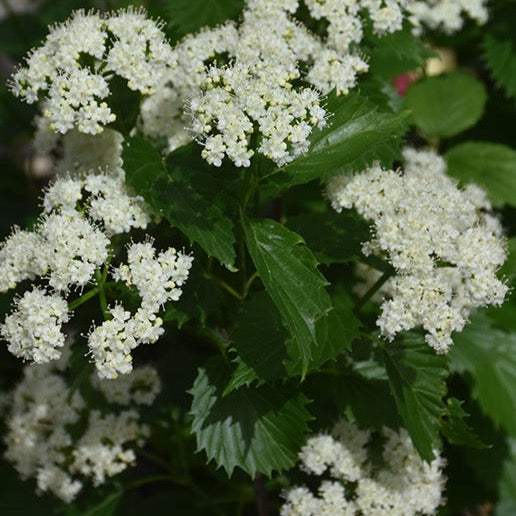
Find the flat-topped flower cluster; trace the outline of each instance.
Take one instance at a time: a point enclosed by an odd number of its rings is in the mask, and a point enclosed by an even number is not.
[[[354,207],[364,218],[374,223],[374,239],[363,244],[363,254],[384,257],[394,268],[396,273],[383,288],[388,298],[382,303],[382,313],[377,322],[383,336],[391,340],[400,332],[421,326],[427,333],[426,342],[439,353],[446,353],[452,344],[451,332],[462,330],[471,311],[478,307],[502,304],[508,289],[507,285],[497,277],[497,272],[506,259],[506,244],[500,223],[491,213],[491,206],[484,192],[474,184],[467,185],[463,190],[459,189],[456,182],[446,175],[446,162],[433,151],[419,151],[408,148],[404,150],[405,163],[402,171],[384,170],[378,164],[355,176],[340,176],[334,179],[328,187],[328,197],[337,211]]]
[[[132,369],[131,351],[140,344],[155,342],[163,332],[162,320],[156,315],[166,302],[179,299],[182,292],[181,287],[187,279],[193,258],[172,248],[157,253],[150,241],[129,244],[127,264],[110,270],[110,264],[113,257],[112,237],[128,232],[133,228],[146,228],[151,220],[148,209],[141,198],[128,193],[121,176],[102,173],[78,178],[63,177],[55,181],[47,190],[43,199],[44,213],[31,231],[15,230],[0,246],[0,292],[5,292],[25,280],[39,280],[40,284],[33,286],[14,301],[14,310],[0,326],[0,335],[9,342],[8,349],[15,355],[25,360],[42,363],[58,359],[66,339],[61,326],[70,320],[72,313],[67,300],[76,290],[91,286],[93,294],[101,290],[109,275],[129,286],[135,286],[141,298],[141,305],[133,315],[118,303],[106,310],[104,323],[92,329],[89,338],[89,352],[93,356],[100,377],[113,378]]]
[[[18,70],[12,77],[11,90],[30,104],[39,101],[44,93],[43,114],[49,121],[51,129],[62,134],[73,128],[88,134],[96,134],[102,132],[104,126],[114,121],[116,117],[105,100],[110,96],[110,82],[116,74],[124,79],[130,89],[138,91],[145,95],[154,92],[159,80],[171,59],[171,49],[158,23],[147,18],[145,11],[130,8],[103,16],[95,12],[76,11],[66,22],[52,26],[42,46],[31,51],[26,60],[26,66]]]
[[[102,15],[96,12],[76,11],[68,21],[52,27],[43,45],[31,51],[26,59],[26,65],[14,73],[10,90],[30,104],[41,100],[40,136],[51,131],[64,134],[73,129],[86,134],[99,134],[117,118],[109,103],[112,93],[111,84],[115,76],[121,77],[129,88],[143,94],[138,128],[148,137],[166,137],[170,151],[194,139],[204,146],[203,156],[211,165],[220,166],[226,156],[238,166],[249,166],[254,152],[259,152],[281,166],[307,151],[312,130],[326,126],[327,115],[320,98],[334,89],[339,94],[345,94],[356,85],[358,75],[368,71],[367,59],[359,47],[364,35],[364,27],[369,18],[376,34],[380,36],[403,29],[403,19],[408,19],[417,32],[423,25],[452,31],[462,27],[464,13],[481,23],[488,19],[484,0],[467,1],[433,0],[371,0],[363,1],[307,0],[305,4],[311,17],[328,22],[327,35],[321,39],[293,16],[301,4],[297,1],[247,0],[240,23],[231,22],[187,36],[172,49],[162,30],[162,24],[148,18],[144,10],[131,8]]]
[[[373,435],[372,429],[362,430],[354,423],[342,420],[337,423],[330,434],[320,434],[310,438],[300,452],[301,469],[310,475],[331,477],[320,482],[317,495],[305,486],[295,486],[285,493],[286,502],[281,509],[281,516],[332,516],[336,515],[351,516],[375,516],[379,514],[397,516],[414,516],[418,514],[433,514],[444,501],[442,495],[445,483],[445,478],[442,471],[446,461],[434,450],[434,460],[428,464],[419,457],[406,430],[402,428],[398,431],[384,427],[381,433],[384,440],[382,455],[383,464],[372,459],[370,448]]]
[[[64,371],[69,353],[68,347],[60,360],[49,364],[25,366],[23,379],[10,395],[10,410],[6,421],[7,431],[3,439],[6,446],[5,458],[12,463],[23,479],[32,478],[36,480],[38,492],[50,492],[66,502],[73,500],[88,480],[95,486],[103,484],[106,479],[123,471],[137,461],[134,446],[142,446],[149,434],[149,427],[140,421],[138,406],[152,404],[161,387],[156,370],[149,366],[136,368],[132,375],[115,380],[96,380],[93,384],[106,400],[119,406],[107,413],[89,408],[79,390],[70,391]],[[87,421],[86,427],[78,434],[82,426],[81,421]]]

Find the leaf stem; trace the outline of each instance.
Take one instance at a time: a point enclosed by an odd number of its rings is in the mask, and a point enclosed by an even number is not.
[[[353,313],[357,314],[361,309],[373,296],[386,282],[392,275],[392,271],[385,271],[382,275],[358,301],[353,309]]]

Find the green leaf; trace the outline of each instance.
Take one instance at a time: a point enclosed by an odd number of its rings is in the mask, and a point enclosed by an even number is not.
[[[491,74],[499,87],[503,88],[509,97],[516,98],[516,50],[512,42],[507,38],[501,39],[489,33],[485,35],[483,42],[483,56],[491,72]]]
[[[327,111],[332,114],[327,127],[321,130],[314,130],[310,137],[310,147],[307,153],[274,172],[273,180],[279,189],[294,185],[306,183],[314,179],[333,175],[340,170],[360,170],[376,159],[390,165],[392,161],[399,158],[400,141],[407,128],[408,112],[396,113],[380,111],[375,103],[355,93],[338,97],[330,95],[326,104]]]
[[[255,294],[245,300],[238,315],[231,337],[234,347],[238,351],[237,368],[224,393],[226,393],[243,385],[248,385],[256,380],[269,381],[286,376],[284,361],[288,358],[285,346],[285,342],[289,336],[279,312],[266,292],[262,291]]]
[[[66,516],[114,516],[121,502],[124,492],[118,486],[117,490],[106,496],[100,501],[94,505],[77,505],[76,503],[69,505],[66,512]]]
[[[395,402],[389,391],[388,381],[367,379],[357,374],[337,376],[333,384],[334,394],[337,405],[348,417],[357,421],[362,428],[371,427],[379,429],[385,426],[397,429],[401,426],[402,422],[397,410]]]
[[[493,328],[490,321],[485,314],[480,313],[473,317],[471,323],[460,333],[454,337],[454,344],[449,353],[452,369],[462,373],[467,372],[471,375],[473,396],[477,399],[482,409],[496,424],[500,425],[511,435],[516,435],[516,357],[515,353],[516,345],[516,333],[509,333]]]
[[[516,237],[508,238],[508,256],[507,260],[503,266],[500,271],[501,275],[508,278],[510,280],[516,278]]]
[[[209,460],[214,459],[217,465],[223,467],[230,476],[235,467],[240,467],[252,477],[258,472],[271,476],[272,471],[281,471],[292,467],[297,459],[297,453],[304,441],[304,436],[310,416],[305,407],[309,400],[295,388],[283,387],[279,390],[266,386],[255,388],[242,387],[226,396],[222,397],[223,389],[227,383],[229,370],[223,360],[218,357],[209,361],[206,367],[200,368],[199,373],[190,392],[193,396],[191,411],[193,417],[192,429],[196,436],[198,450],[205,450]]]
[[[222,289],[213,281],[204,276],[204,266],[199,260],[194,260],[193,265],[188,278],[188,288],[186,288],[178,301],[166,305],[165,313],[162,317],[164,321],[176,321],[180,329],[187,321],[194,321],[202,327],[206,326],[210,315],[217,314],[224,308],[224,297]]]
[[[428,58],[435,56],[435,52],[424,44],[421,38],[414,36],[409,28],[405,27],[403,30],[399,31],[379,37],[373,37],[373,41],[374,47],[370,53],[369,67],[370,73],[389,79],[393,78],[404,72],[412,71],[423,65]]]
[[[432,449],[440,447],[439,428],[440,421],[445,412],[443,398],[446,393],[446,386],[445,379],[448,373],[446,357],[438,355],[426,344],[420,335],[407,334],[402,338],[384,346],[384,359],[387,371],[391,391],[395,399],[402,418],[416,448],[423,459],[429,462],[434,458]]]
[[[362,243],[370,238],[369,225],[359,216],[351,210],[346,210],[341,213],[327,211],[323,213],[304,213],[288,218],[286,225],[290,229],[301,235],[320,263],[327,264],[355,261],[362,258]]]
[[[481,449],[490,447],[483,443],[481,439],[474,433],[464,420],[468,415],[462,407],[462,402],[454,398],[447,399],[447,411],[443,418],[441,426],[441,433],[445,436],[449,443],[464,446]]]
[[[167,157],[168,171],[165,167],[162,158],[150,143],[140,138],[133,138],[128,141],[123,152],[124,167],[127,181],[152,207],[164,215],[171,225],[178,228],[191,240],[199,244],[209,256],[213,256],[232,271],[235,259],[233,223],[223,207],[225,202],[228,185],[216,176],[214,172],[198,169],[185,169],[183,156],[176,167],[172,156]]]
[[[292,338],[291,358],[300,362],[300,371],[303,377],[311,366],[335,357],[339,349],[348,348],[356,330],[356,324],[354,318],[350,321],[350,326],[345,325],[335,311],[329,294],[324,288],[329,284],[317,269],[317,263],[312,253],[300,236],[273,220],[252,220],[245,225],[246,240],[249,252],[266,289],[282,316]]]
[[[427,137],[451,137],[473,126],[482,116],[487,96],[484,85],[472,76],[462,73],[455,72],[435,77],[427,77],[413,84],[408,91],[405,98],[407,107],[412,111],[415,124]]]
[[[495,516],[513,516],[516,512],[516,439],[512,438],[508,439],[509,454],[504,462],[502,474],[499,483],[499,500],[495,510]]]
[[[137,137],[126,140],[122,153],[123,165],[126,175],[126,181],[137,193],[143,196],[152,205],[154,204],[153,193],[153,184],[159,179],[167,176],[166,169],[162,158],[158,151],[147,140]]]
[[[174,27],[176,33],[179,37],[196,32],[204,26],[215,26],[230,18],[234,18],[242,11],[244,4],[244,0],[167,0],[170,21],[170,25]]]
[[[453,147],[446,152],[445,157],[448,164],[448,170],[449,174],[459,179],[462,183],[475,182],[486,190],[493,205],[500,207],[507,203],[516,206],[516,151],[507,146],[501,144],[484,142],[466,142]]]
[[[303,365],[299,357],[298,347],[295,340],[289,336],[280,313],[267,292],[261,291],[246,299],[239,312],[231,339],[238,355],[235,361],[237,366],[226,389],[225,394],[243,385],[249,385],[254,382],[262,383],[303,374]],[[335,296],[332,300],[335,308],[327,325],[328,335],[320,340],[320,346],[315,349],[309,367],[313,369],[336,357],[344,348],[348,348],[351,342],[358,334],[358,322],[353,314],[351,305],[342,303],[339,297]]]

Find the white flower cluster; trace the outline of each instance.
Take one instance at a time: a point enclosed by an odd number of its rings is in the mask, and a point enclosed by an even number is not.
[[[175,47],[173,64],[157,93],[143,101],[141,115],[143,132],[151,137],[166,136],[170,151],[192,139],[184,127],[190,126],[196,139],[204,145],[203,158],[218,167],[226,156],[238,166],[248,166],[255,151],[265,155],[279,165],[286,163],[308,150],[308,138],[314,127],[324,127],[326,114],[320,103],[320,93],[326,94],[335,88],[339,94],[345,94],[355,86],[358,74],[366,72],[369,66],[349,44],[344,45],[334,35],[322,40],[292,17],[298,6],[299,1],[277,2],[266,0],[247,0],[241,25],[229,23],[188,36]],[[317,5],[313,2],[308,5],[316,18],[331,14],[343,4],[321,2]],[[346,2],[346,16],[362,28],[360,2]],[[397,26],[374,24],[381,33],[397,30]],[[385,9],[370,1],[369,12],[371,16]],[[349,28],[344,22],[338,28],[345,34]],[[361,41],[361,28],[354,41]]]
[[[29,103],[44,99],[43,114],[49,121],[49,126],[54,132],[65,133],[73,127],[86,134],[99,134],[105,125],[115,121],[115,115],[105,101],[111,93],[109,83],[116,74],[125,79],[129,88],[145,95],[153,93],[171,60],[171,49],[158,23],[147,18],[145,11],[128,8],[103,16],[95,12],[75,11],[67,22],[53,26],[42,46],[31,51],[26,60],[26,65],[14,74],[11,85],[12,92]]]
[[[365,218],[374,222],[374,239],[363,244],[363,253],[385,257],[397,272],[387,285],[388,299],[382,303],[382,313],[377,322],[384,337],[392,340],[397,333],[421,326],[427,333],[426,342],[439,353],[446,353],[452,344],[451,333],[462,330],[473,308],[489,305],[501,305],[508,289],[505,283],[497,278],[497,271],[506,259],[506,244],[499,221],[490,214],[491,207],[482,189],[472,184],[460,191],[455,181],[446,175],[446,165],[443,159],[432,151],[420,151],[404,149],[404,172],[383,169],[377,165],[355,176],[341,176],[334,179],[328,187],[328,195],[334,208],[338,211],[354,207]]]
[[[89,414],[87,427],[81,435],[76,435],[80,427],[75,426],[87,413],[85,402],[78,389],[70,391],[58,363],[25,366],[23,379],[11,394],[11,409],[6,421],[7,429],[4,439],[6,447],[5,458],[12,463],[23,478],[35,477],[38,492],[49,491],[66,502],[70,502],[81,491],[84,481],[89,478],[95,486],[102,484],[106,479],[122,471],[135,462],[135,452],[130,446],[135,443],[141,447],[149,431],[147,426],[140,423],[138,413],[132,407],[140,403],[151,404],[159,391],[159,382],[156,371],[148,367],[142,375],[137,368],[134,372],[147,388],[143,397],[138,395],[118,396],[117,402],[130,407],[123,411],[103,415],[97,410],[92,410]]]
[[[479,24],[483,24],[488,20],[487,0],[408,0],[406,7],[409,20],[413,26],[415,34],[421,34],[423,25],[433,29],[441,29],[448,33],[452,33],[462,29],[464,22],[464,14]]]
[[[92,375],[91,380],[94,387],[101,392],[109,403],[115,403],[121,405],[129,405],[133,403],[140,405],[151,405],[154,401],[161,389],[160,381],[158,373],[156,369],[150,366],[142,366],[137,368],[129,375],[121,376],[113,380],[100,380],[96,374]]]
[[[123,137],[119,132],[108,128],[98,135],[84,134],[75,129],[68,131],[62,138],[61,157],[56,164],[56,170],[57,174],[62,175],[63,173],[72,175],[72,177],[87,173],[92,170],[96,171],[109,169],[112,175],[125,175],[122,168],[123,162],[121,157],[122,151]]]
[[[65,337],[61,330],[61,326],[69,320],[68,306],[66,300],[57,294],[49,294],[44,290],[34,287],[33,290],[25,292],[23,296],[15,301],[15,311],[5,318],[4,324],[0,325],[0,335],[9,342],[8,350],[13,354],[25,360],[31,360],[38,364],[58,359],[61,355],[61,349],[65,342]]]
[[[15,302],[15,310],[0,326],[0,335],[9,342],[9,350],[18,357],[40,363],[58,359],[65,340],[61,326],[70,320],[67,299],[72,288],[84,288],[104,266],[104,282],[109,272],[108,265],[113,256],[110,250],[111,236],[129,232],[133,228],[146,228],[151,219],[142,198],[129,195],[120,175],[90,174],[81,179],[63,177],[54,182],[45,193],[43,204],[45,213],[32,231],[15,230],[0,246],[0,292],[5,292],[24,280],[41,277],[55,293],[48,293],[44,287],[34,287]],[[156,255],[152,243],[147,243],[133,244],[128,249],[128,264],[111,271],[114,279],[136,287],[142,299],[142,305],[133,316],[120,305],[116,305],[109,310],[109,319],[90,332],[89,347],[101,377],[115,378],[119,373],[129,373],[132,369],[131,350],[140,344],[155,342],[163,332],[161,319],[156,315],[168,300],[178,300],[182,292],[181,287],[187,279],[193,258],[171,248]]]
[[[188,277],[193,258],[172,248],[155,255],[155,249],[150,242],[131,244],[128,249],[128,262],[113,271],[113,277],[118,281],[122,281],[128,286],[135,286],[142,300],[141,305],[133,316],[119,304],[109,309],[111,318],[92,330],[88,339],[89,349],[95,361],[99,377],[115,379],[120,374],[129,373],[132,369],[132,360],[131,351],[141,343],[155,343],[163,333],[162,320],[157,314],[162,306],[169,300],[177,301],[182,293],[181,287]]]
[[[371,431],[360,429],[353,423],[342,420],[337,423],[331,435],[323,434],[310,438],[300,453],[301,468],[309,474],[322,476],[327,470],[332,479],[322,481],[316,496],[305,486],[291,488],[286,494],[286,502],[281,509],[281,516],[376,516],[380,514],[387,516],[413,516],[419,514],[433,514],[443,502],[442,493],[446,482],[442,472],[445,462],[434,449],[435,459],[428,465],[418,455],[405,428],[397,432],[387,428],[381,430],[385,441],[382,455],[385,465],[381,468],[370,458],[367,446],[371,439]]]

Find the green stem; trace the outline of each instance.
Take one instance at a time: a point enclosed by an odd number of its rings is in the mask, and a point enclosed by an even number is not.
[[[98,286],[100,306],[105,320],[109,320],[110,318],[107,302],[103,279],[103,274],[97,269],[96,273],[96,277]]]
[[[239,300],[243,299],[241,295],[232,287],[223,280],[219,278],[215,275],[210,272],[207,271],[203,273],[204,277],[213,281],[216,283],[234,297]]]
[[[359,299],[353,310],[356,315],[361,309],[372,297],[386,282],[392,275],[392,271],[386,271],[371,287],[364,295],[363,297]]]
[[[258,276],[258,272],[256,270],[250,277],[247,281],[244,287],[244,290],[241,297],[242,299],[246,297],[248,295],[250,288],[255,280]]]
[[[167,471],[169,471],[170,467],[170,466],[167,462],[156,455],[143,449],[139,449],[138,452],[139,454]]]
[[[126,486],[125,489],[126,490],[134,489],[147,484],[159,482],[170,482],[175,483],[173,478],[168,475],[156,475],[152,476],[146,477],[138,479],[131,483]]]
[[[96,287],[74,300],[68,304],[68,310],[71,311],[75,310],[78,307],[99,293],[99,289],[100,288]]]
[[[382,349],[384,349],[384,344],[380,339],[373,335],[369,333],[364,331],[360,331],[360,336],[367,339],[378,346]]]

